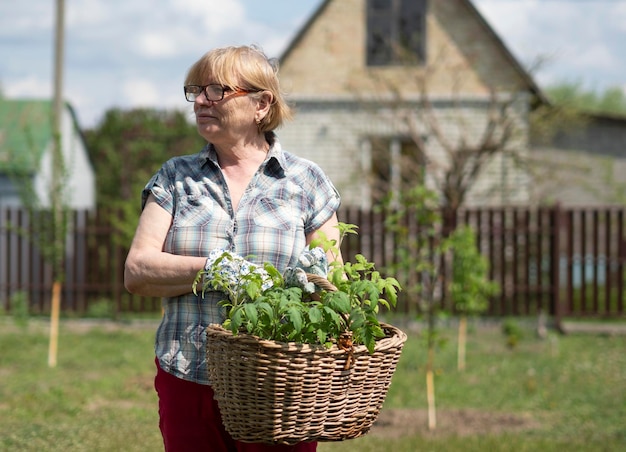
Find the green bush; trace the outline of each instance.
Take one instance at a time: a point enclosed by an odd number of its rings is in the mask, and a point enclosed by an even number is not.
[[[29,309],[29,301],[28,294],[24,291],[17,291],[12,294],[10,303],[12,316],[15,324],[25,329],[28,326],[30,314]]]

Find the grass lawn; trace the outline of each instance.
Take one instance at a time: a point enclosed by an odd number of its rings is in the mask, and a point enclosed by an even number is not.
[[[320,451],[499,451],[626,451],[626,335],[573,334],[540,340],[528,328],[515,348],[509,349],[499,327],[479,326],[470,330],[467,354],[467,368],[463,373],[456,370],[455,329],[443,329],[442,334],[450,340],[437,353],[436,391],[438,428],[428,432],[425,414],[426,402],[424,364],[426,357],[419,334],[410,334],[377,426],[364,438],[338,443],[325,443],[318,446]],[[47,367],[48,337],[47,322],[34,319],[26,327],[16,326],[10,317],[0,317],[0,450],[21,451],[157,451],[163,448],[158,427],[157,400],[152,386],[154,373],[153,350],[154,322],[85,325],[79,321],[62,321],[57,368]]]

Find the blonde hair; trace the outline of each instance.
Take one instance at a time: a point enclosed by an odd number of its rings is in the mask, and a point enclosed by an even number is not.
[[[251,90],[251,96],[261,97],[263,91],[270,92],[272,96],[272,102],[268,114],[258,123],[259,131],[263,133],[271,131],[279,127],[286,121],[292,119],[292,112],[280,90],[280,85],[278,77],[278,61],[267,57],[259,47],[253,46],[230,46],[210,50],[189,68],[185,81],[185,85],[205,85],[209,79],[223,86],[227,86],[233,89]]]

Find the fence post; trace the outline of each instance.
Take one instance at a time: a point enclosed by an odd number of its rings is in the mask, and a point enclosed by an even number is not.
[[[557,203],[552,210],[552,229],[551,260],[551,273],[552,307],[555,325],[556,329],[563,334],[564,331],[562,324],[563,307],[561,301],[560,278],[560,249],[562,221],[562,211],[560,203]]]

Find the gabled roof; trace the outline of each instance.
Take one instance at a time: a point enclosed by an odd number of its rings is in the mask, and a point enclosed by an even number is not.
[[[28,174],[36,171],[39,161],[52,137],[52,102],[47,100],[16,100],[0,99],[0,172],[19,174]]]
[[[31,174],[37,171],[40,160],[52,139],[52,110],[53,106],[51,100],[41,100],[7,99],[0,97],[0,173]],[[69,103],[64,103],[64,107],[71,115],[73,126],[78,133],[84,145],[84,138],[74,110]]]
[[[294,48],[298,45],[301,40],[307,33],[311,26],[317,19],[332,0],[324,0],[315,11],[308,19],[305,23],[299,30],[295,36],[291,41],[283,53],[279,58],[279,62],[282,64],[289,56]]]
[[[465,6],[471,16],[480,26],[489,37],[502,54],[505,60],[509,62],[511,66],[524,82],[530,91],[535,95],[538,102],[544,104],[550,104],[549,100],[541,90],[528,72],[515,57],[494,30],[488,23],[473,4],[471,0],[459,0],[461,4]],[[299,31],[291,41],[279,59],[281,64],[285,62],[319,17],[333,0],[324,0]]]
[[[528,72],[515,57],[499,36],[473,4],[471,0],[462,0],[466,5],[470,12],[474,16],[484,29],[486,33],[490,36],[500,49],[505,57],[520,75],[521,77],[526,83],[530,90],[537,98],[541,103],[550,104],[549,100],[542,91]]]

